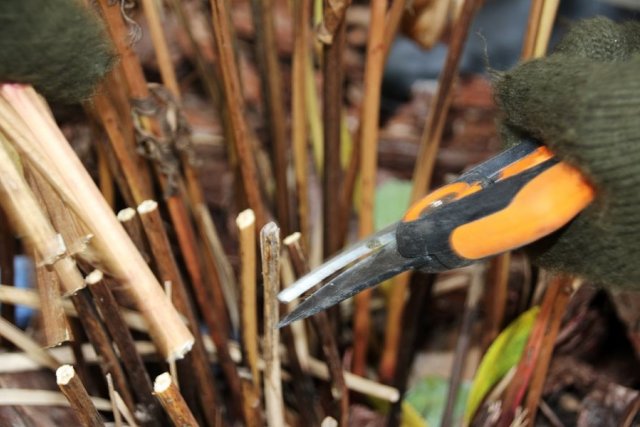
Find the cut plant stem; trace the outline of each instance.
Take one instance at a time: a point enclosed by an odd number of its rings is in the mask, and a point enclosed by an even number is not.
[[[129,290],[139,309],[149,322],[151,334],[163,356],[168,359],[181,358],[192,346],[193,338],[174,309],[164,295],[155,278],[100,193],[98,189],[51,117],[47,107],[32,89],[16,85],[1,85],[2,96],[14,109],[14,119],[8,127],[3,120],[4,132],[10,132],[20,149],[47,179],[94,236],[91,243],[105,269]],[[3,112],[11,112],[3,108]]]
[[[198,427],[198,423],[188,407],[177,386],[168,371],[156,377],[154,384],[154,393],[171,419],[175,426],[186,427]]]
[[[256,274],[256,244],[255,217],[253,211],[249,209],[242,212],[237,216],[236,223],[239,229],[240,247],[239,251],[241,261],[240,282],[241,290],[240,295],[242,341],[244,353],[251,373],[251,378],[254,389],[254,396],[260,397],[260,372],[258,366],[259,351],[258,346],[257,301],[256,285],[257,281]]]
[[[421,138],[418,156],[414,170],[411,198],[411,203],[415,202],[428,191],[432,174],[446,119],[451,102],[454,84],[458,74],[458,68],[463,49],[471,23],[481,3],[479,0],[465,0],[451,36],[444,67],[440,75],[437,91],[429,109],[429,114]],[[380,374],[383,381],[390,381],[394,376],[400,337],[400,321],[406,295],[410,273],[405,273],[395,277],[393,282],[388,310],[384,346],[380,364]]]
[[[189,325],[196,339],[194,362],[197,373],[196,378],[200,388],[206,417],[209,423],[214,423],[218,416],[218,399],[215,391],[214,382],[202,340],[199,330],[199,323],[197,319],[185,285],[179,272],[156,202],[151,199],[140,204],[137,209],[162,281],[170,281],[173,285],[173,297],[178,310],[187,317]],[[232,396],[240,402],[242,397],[236,368],[228,353],[228,347],[225,331],[222,331],[214,313],[209,309],[204,309],[203,315],[220,356],[220,362],[230,387]],[[201,307],[206,307],[210,298],[208,291],[200,281],[193,284],[196,297]]]
[[[151,381],[145,369],[141,356],[137,353],[133,338],[126,323],[121,315],[115,299],[105,280],[104,275],[100,270],[94,270],[85,279],[88,288],[93,296],[94,301],[117,348],[121,359],[132,385],[132,389],[138,400],[144,407],[145,412],[153,419],[160,419],[159,407],[152,395]]]
[[[340,192],[342,180],[342,169],[340,157],[341,149],[341,126],[343,106],[343,60],[346,32],[343,14],[336,28],[335,35],[331,44],[324,46],[323,71],[324,90],[322,119],[324,124],[324,159],[322,179],[323,187],[323,255],[327,258],[337,252],[341,247],[342,237],[339,233],[342,207],[340,201]]]
[[[55,231],[23,177],[18,171],[11,158],[9,142],[0,134],[0,182],[0,194],[2,194],[2,207],[20,236],[24,236],[28,245],[36,251],[43,266],[47,266],[54,269],[62,281],[65,293],[72,292],[83,287],[83,280],[74,263],[67,255],[67,249],[62,236]],[[4,124],[0,123],[0,128]]]
[[[374,232],[374,214],[377,161],[378,130],[380,103],[380,95],[385,56],[384,35],[387,0],[373,0],[370,7],[371,13],[367,46],[364,81],[364,92],[362,104],[360,123],[360,179],[361,191],[358,236],[363,239]],[[366,364],[369,333],[371,325],[369,307],[372,293],[370,289],[358,294],[355,298],[353,370],[356,374],[364,375],[366,368]]]
[[[132,395],[123,369],[120,363],[120,359],[112,346],[111,337],[109,336],[97,310],[92,300],[88,289],[82,289],[70,296],[78,315],[80,322],[97,354],[100,354],[101,358],[100,367],[104,376],[111,374],[117,389],[126,403],[127,407],[132,411],[135,407],[134,400]]]
[[[284,426],[284,404],[282,394],[280,355],[279,350],[279,330],[277,326],[279,319],[279,304],[277,298],[280,282],[280,231],[274,222],[270,222],[263,227],[260,232],[260,243],[262,258],[262,269],[264,292],[264,324],[263,357],[265,362],[264,381],[264,389],[267,424],[272,427]]]
[[[319,426],[322,418],[322,412],[317,397],[317,393],[313,382],[304,367],[308,365],[308,342],[303,324],[299,323],[295,325],[291,324],[287,327],[281,328],[282,340],[286,349],[288,366],[292,379],[292,385],[297,405],[301,413],[305,414],[305,421],[312,426]],[[290,286],[294,281],[296,276],[290,257],[286,252],[282,257],[282,279],[283,287]],[[288,247],[294,239],[299,246],[301,233],[297,232],[286,237],[282,242]],[[280,311],[285,312],[288,304],[280,304]],[[296,303],[289,303],[293,307]]]
[[[108,388],[109,398],[112,406],[112,410],[114,417],[114,423],[116,427],[122,427],[122,415],[117,406],[116,401],[116,392],[114,387],[113,380],[110,374],[106,374],[106,379]]]
[[[82,382],[71,365],[63,365],[56,370],[56,380],[59,388],[68,400],[75,415],[82,425],[88,427],[97,427],[104,426],[104,422],[92,402]]]
[[[148,252],[149,252],[148,244],[145,237],[141,222],[134,208],[129,207],[119,211],[116,216],[118,220],[123,226],[138,250],[141,254],[146,255],[144,259],[148,262],[150,260]]]
[[[348,425],[349,405],[349,397],[336,340],[326,312],[320,312],[311,317],[311,321],[322,344],[322,349],[326,362],[327,370],[331,388],[331,394],[335,403],[335,409],[334,410],[336,418],[341,421],[341,425]],[[284,242],[286,246],[293,265],[296,276],[301,277],[310,271],[309,269],[304,251],[300,243],[300,235],[296,234],[286,238]]]

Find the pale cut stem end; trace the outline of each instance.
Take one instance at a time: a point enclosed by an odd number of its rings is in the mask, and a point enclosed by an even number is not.
[[[290,245],[300,241],[301,237],[301,233],[299,232],[294,232],[288,236],[283,240],[283,244],[288,245]]]
[[[117,217],[118,221],[122,222],[126,222],[131,220],[135,217],[136,213],[136,210],[130,207],[128,207],[123,209],[118,212]]]
[[[86,276],[85,281],[86,285],[93,285],[99,283],[104,277],[104,275],[102,271],[95,269],[97,270],[94,270]]]
[[[158,207],[158,203],[154,200],[146,200],[139,204],[137,208],[137,212],[141,215],[147,214],[157,209]]]
[[[157,376],[154,382],[154,393],[162,393],[166,391],[170,387],[173,382],[172,377],[168,371]]]
[[[247,228],[255,223],[255,215],[253,209],[246,209],[237,215],[236,222],[237,226],[241,229]]]
[[[61,365],[56,371],[56,380],[58,385],[67,385],[75,376],[75,371],[72,365]]]

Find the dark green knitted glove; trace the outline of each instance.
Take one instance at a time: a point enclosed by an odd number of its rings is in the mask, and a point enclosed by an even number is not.
[[[577,24],[549,57],[524,63],[500,77],[495,87],[497,101],[504,112],[503,135],[507,142],[524,135],[531,136],[547,144],[560,158],[577,167],[588,177],[598,190],[596,200],[567,226],[530,247],[534,260],[543,267],[579,275],[601,284],[640,287],[640,22],[616,24],[601,17]]]

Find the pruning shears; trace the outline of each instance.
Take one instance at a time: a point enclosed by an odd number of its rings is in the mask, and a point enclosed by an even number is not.
[[[335,276],[302,302],[280,322],[279,327],[312,315],[406,270],[415,269],[432,273],[458,268],[531,243],[557,230],[566,224],[588,205],[594,198],[594,188],[577,169],[557,159],[547,147],[531,140],[525,140],[463,174],[457,180],[434,191],[412,205],[400,221],[344,250],[278,294],[280,302],[291,302],[325,279]]]

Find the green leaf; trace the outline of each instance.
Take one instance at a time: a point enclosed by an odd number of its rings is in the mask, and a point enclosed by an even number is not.
[[[464,418],[464,425],[468,425],[479,406],[487,394],[502,378],[507,372],[519,362],[539,310],[537,306],[523,313],[515,320],[494,340],[481,361],[471,388]]]
[[[411,181],[391,179],[386,181],[378,187],[376,194],[374,210],[374,224],[376,231],[380,230],[389,225],[400,220],[403,216],[409,205],[412,187]]]
[[[405,395],[405,404],[410,406],[424,421],[423,425],[436,426],[440,425],[441,419],[444,413],[449,386],[449,379],[438,376],[432,375],[423,378],[412,387]],[[459,425],[464,409],[467,398],[470,384],[463,382],[459,389],[454,408],[454,420],[453,425]],[[411,413],[403,407],[403,416],[410,415],[416,415]],[[405,424],[403,419],[403,427],[409,427],[409,424]]]

